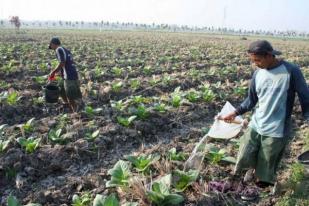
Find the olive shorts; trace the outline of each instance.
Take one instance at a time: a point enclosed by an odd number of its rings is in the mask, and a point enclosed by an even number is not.
[[[236,164],[235,169],[235,173],[237,173],[244,169],[248,169],[252,168],[255,169],[255,174],[259,181],[274,183],[276,179],[276,173],[285,148],[288,142],[288,137],[277,138],[273,137],[265,136],[261,135],[251,128],[248,128],[244,135],[240,138],[240,146],[239,150]]]
[[[60,91],[60,95],[62,98],[66,98],[70,100],[74,100],[83,98],[81,93],[79,80],[61,80],[59,83]]]

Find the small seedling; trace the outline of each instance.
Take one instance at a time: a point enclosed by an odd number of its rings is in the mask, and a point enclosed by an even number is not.
[[[89,206],[91,202],[92,198],[91,200],[91,194],[88,192],[86,192],[80,196],[76,194],[73,195],[72,200],[72,206]]]
[[[137,156],[128,156],[126,159],[131,162],[136,169],[137,171],[142,172],[146,171],[150,166],[152,164],[160,159],[160,155],[142,155],[144,154]]]
[[[39,146],[40,140],[42,139],[38,138],[30,137],[26,139],[27,138],[21,137],[17,139],[17,142],[22,146],[20,147],[24,148],[27,153],[33,153]]]
[[[99,129],[91,133],[86,133],[86,134],[85,138],[89,141],[93,141],[94,140],[99,136],[100,130]]]
[[[93,206],[120,206],[119,200],[117,198],[115,194],[112,194],[106,197],[102,195],[98,194],[97,194],[93,202]],[[133,206],[132,204],[131,206]]]
[[[117,122],[123,126],[128,127],[130,126],[137,117],[138,116],[133,115],[135,116],[125,117],[118,116],[117,118]]]

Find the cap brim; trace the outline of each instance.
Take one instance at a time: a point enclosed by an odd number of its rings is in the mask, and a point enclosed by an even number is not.
[[[282,53],[282,52],[275,50],[274,49],[271,53],[274,55],[281,55]]]

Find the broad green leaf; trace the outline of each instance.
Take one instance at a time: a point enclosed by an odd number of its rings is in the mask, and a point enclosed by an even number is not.
[[[149,166],[160,159],[160,157],[159,155],[155,155],[151,154],[152,155],[147,155],[133,156],[129,156],[127,157],[128,161],[130,161],[134,166],[137,170],[142,172],[146,170]]]
[[[93,202],[93,206],[118,206],[120,205],[118,200],[115,195],[116,194],[112,194],[107,197],[105,197],[102,195],[97,194]]]
[[[163,194],[153,191],[147,191],[147,194],[146,192],[147,198],[153,203],[157,203],[155,204],[160,205],[164,200],[165,196]]]
[[[62,132],[62,129],[58,129],[55,134],[56,134],[57,137],[61,137],[60,136]]]
[[[171,182],[171,174],[170,174],[163,177],[156,181],[152,184],[152,189],[151,191],[147,191],[147,198],[154,204],[158,206],[163,206],[176,205],[182,202],[183,201],[183,197],[179,195],[175,194],[171,194],[169,190]]]
[[[136,119],[138,117],[134,115],[135,116],[130,116],[128,119],[128,120],[130,123]]]
[[[222,161],[228,162],[234,164],[236,164],[236,160],[237,162],[236,158],[235,158],[231,156],[226,156],[222,158]]]
[[[8,206],[22,206],[20,202],[19,202],[15,196],[10,195],[7,200],[7,202]]]
[[[100,131],[99,129],[97,130],[94,132],[93,132],[91,136],[93,137],[91,138],[95,138],[99,135]]]
[[[128,186],[128,182],[131,175],[130,168],[130,166],[127,161],[119,160],[114,166],[113,168],[108,171],[108,174],[111,175],[111,180],[106,183],[107,188],[108,187],[123,186]]]
[[[28,120],[26,124],[29,125],[31,125],[35,119],[36,118],[30,118],[32,119]]]
[[[181,195],[175,194],[171,194],[167,196],[166,196],[164,201],[163,204],[165,206],[173,205],[177,205],[184,201],[184,199]]]
[[[169,175],[166,175],[155,181],[154,182],[160,183],[161,185],[161,183],[167,186],[168,188],[168,190],[171,186],[172,179],[172,175],[171,174],[167,174]]]
[[[173,171],[173,180],[174,180],[173,184],[177,192],[182,192],[191,184],[196,181],[197,178],[199,173],[197,170],[191,170],[187,172],[182,171],[178,170],[174,170],[176,171]]]
[[[181,152],[176,153],[178,152],[176,152],[176,148],[173,148],[169,150],[168,153],[168,157],[170,160],[177,161],[182,161],[186,160],[186,156],[185,153]]]
[[[10,140],[4,140],[6,141],[0,140],[0,153],[4,151],[8,146],[10,142]]]

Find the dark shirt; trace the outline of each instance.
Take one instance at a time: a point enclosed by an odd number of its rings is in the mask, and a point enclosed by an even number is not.
[[[63,79],[70,80],[77,80],[78,78],[76,67],[73,60],[72,55],[70,51],[63,47],[58,47],[56,50],[56,56],[59,62],[61,63],[65,63],[65,65],[62,69],[61,67],[61,74],[63,78]]]

